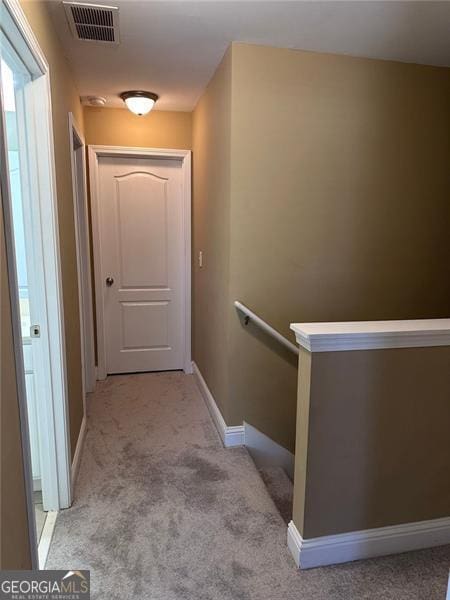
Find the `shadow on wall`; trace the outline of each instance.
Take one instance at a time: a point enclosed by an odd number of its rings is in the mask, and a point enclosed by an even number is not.
[[[245,421],[289,451],[294,453],[295,443],[298,357],[265,332],[252,321],[245,325],[243,316],[233,310],[231,326],[231,371],[233,375],[230,382],[230,397],[233,401],[229,415],[231,424],[240,424]]]
[[[289,350],[262,329],[250,319],[247,321],[247,317],[240,311],[236,309],[236,313],[243,330],[276,354],[282,359],[288,361],[296,370],[298,366],[298,356]]]

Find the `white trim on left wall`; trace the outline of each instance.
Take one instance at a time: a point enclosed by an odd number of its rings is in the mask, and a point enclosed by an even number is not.
[[[225,421],[216,403],[214,398],[205,381],[198,367],[195,362],[192,362],[192,368],[195,380],[207,406],[220,437],[225,447],[241,446],[245,444],[245,430],[244,426],[227,426]]]
[[[87,418],[84,414],[82,421],[72,463],[71,472],[72,498],[74,493],[74,488],[79,470],[81,462],[82,453],[84,445],[87,429]]]
[[[58,511],[48,511],[46,516],[44,525],[39,542],[38,549],[38,553],[39,569],[44,570],[50,548],[51,543],[55,527],[58,514]]]
[[[38,557],[39,569],[45,569],[45,567],[58,515],[58,511],[48,511],[38,545]],[[82,421],[71,467],[71,478],[72,500],[74,496],[74,490],[81,463],[83,449],[85,441],[87,429],[87,418],[85,413],[82,420]]]

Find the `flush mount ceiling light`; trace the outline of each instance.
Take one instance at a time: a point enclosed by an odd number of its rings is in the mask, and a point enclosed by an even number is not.
[[[135,114],[141,116],[150,112],[158,98],[157,94],[150,92],[136,90],[132,91],[127,91],[120,94],[120,96],[125,103],[128,109]]]

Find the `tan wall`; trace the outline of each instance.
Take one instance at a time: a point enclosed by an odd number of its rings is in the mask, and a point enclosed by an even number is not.
[[[450,302],[450,279],[448,266],[450,213],[450,179],[447,172],[450,161],[450,69],[238,44],[232,44],[232,92],[230,288],[231,299],[239,299],[290,339],[289,322],[435,317],[448,317]],[[231,369],[230,424],[240,424],[243,418],[292,450],[294,445],[297,370],[294,362],[276,351],[275,345],[243,328],[233,313],[230,323]]]
[[[193,120],[193,356],[224,415],[228,419],[229,370],[228,359],[229,272],[230,184],[231,89],[231,53],[228,51],[194,111]],[[198,253],[203,250],[204,266],[201,270],[198,265]]]
[[[62,279],[65,325],[70,427],[72,456],[75,450],[83,414],[80,337],[76,253],[69,136],[68,123],[68,113],[72,111],[79,128],[83,131],[83,115],[78,93],[71,72],[45,4],[40,1],[22,0],[21,4],[28,20],[47,59],[50,69],[56,172]]]
[[[153,110],[149,115],[141,117],[136,116],[126,109],[120,109],[84,107],[85,137],[87,144],[100,145],[108,145],[138,147],[148,147],[182,149],[192,149],[192,114],[185,112],[169,112]]]
[[[444,517],[448,516],[450,505],[450,456],[448,451],[450,418],[450,347],[313,353],[309,383],[299,387],[299,413],[309,412],[309,425],[299,421],[297,442],[300,448],[306,435],[308,440],[307,454],[297,455],[294,509],[294,521],[305,538],[334,534]],[[300,375],[307,379],[308,364],[312,357],[305,352],[300,361]],[[306,461],[306,478],[302,477]]]
[[[449,250],[448,230],[450,219],[448,163],[450,159],[450,78],[448,69],[248,45],[235,43],[227,54],[227,78],[222,64],[194,112],[194,355],[229,425],[241,424],[244,419],[290,450],[294,450],[296,410],[297,360],[251,324],[245,328],[231,305],[238,298],[292,341],[288,323],[305,321],[440,317],[449,316],[450,286],[446,257]],[[195,262],[198,250],[203,248],[206,268],[200,271]],[[224,223],[229,223],[229,233],[224,233]]]
[[[0,403],[0,516],[0,569],[31,569],[31,559],[28,535],[28,524],[24,478],[18,401],[15,371],[15,365],[11,323],[11,314],[5,250],[5,243],[2,214],[0,209],[0,327],[1,332],[0,377]]]

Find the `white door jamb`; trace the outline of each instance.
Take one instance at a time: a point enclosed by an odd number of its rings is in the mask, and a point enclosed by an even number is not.
[[[91,276],[90,243],[89,236],[89,218],[88,211],[85,146],[84,139],[71,112],[68,116],[72,177],[72,184],[77,261],[80,321],[81,355],[82,362],[84,415],[86,415],[86,393],[94,391],[96,378],[95,371],[95,358],[93,312],[93,302]],[[79,176],[76,152],[80,152],[82,156],[80,164],[81,170],[81,181]],[[80,189],[82,193],[80,199]]]

